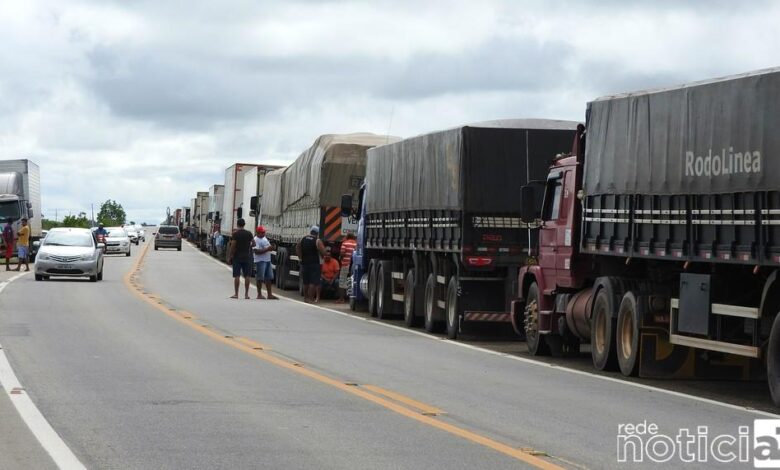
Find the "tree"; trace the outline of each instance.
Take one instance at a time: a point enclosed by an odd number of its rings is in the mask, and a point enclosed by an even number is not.
[[[90,224],[89,220],[86,218],[86,214],[81,213],[77,216],[69,215],[64,217],[61,225],[65,227],[70,227],[89,228]]]
[[[116,226],[125,224],[126,214],[121,204],[109,199],[102,204],[97,216],[98,223],[109,226]]]
[[[47,219],[43,218],[45,219],[42,219],[42,229],[45,230],[49,230],[52,228],[61,226],[61,223],[53,220]]]

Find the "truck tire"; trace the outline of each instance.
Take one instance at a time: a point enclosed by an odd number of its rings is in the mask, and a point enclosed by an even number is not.
[[[432,272],[428,277],[425,286],[424,317],[424,327],[427,332],[432,333],[437,332],[439,328],[435,318],[436,314],[435,309],[437,308],[436,299],[436,277]]]
[[[351,311],[357,311],[357,299],[356,294],[354,290],[360,288],[355,283],[355,276],[354,272],[350,274],[349,279],[350,287],[353,293],[349,297],[349,307]]]
[[[392,274],[392,263],[387,260],[383,261],[379,261],[377,265],[377,287],[376,303],[377,317],[380,319],[386,319],[390,317],[394,311],[393,306],[392,291],[393,287]]]
[[[771,396],[776,406],[780,406],[780,313],[774,318],[770,332],[766,352],[766,358],[767,378]]]
[[[368,307],[369,313],[372,317],[377,315],[377,264],[376,260],[370,260],[368,272],[366,274],[368,276]]]
[[[616,321],[612,314],[612,295],[608,286],[603,286],[598,292],[594,300],[591,321],[591,351],[594,367],[598,370],[615,370],[617,364],[615,338]]]
[[[545,356],[550,355],[550,350],[546,341],[546,338],[539,333],[538,317],[539,307],[539,291],[537,283],[533,282],[529,287],[526,297],[526,302],[524,320],[524,325],[526,338],[526,342],[529,353],[533,356]]]
[[[635,376],[638,371],[639,359],[640,336],[641,316],[639,310],[639,306],[636,295],[632,292],[628,290],[624,295],[621,301],[618,311],[616,334],[616,350],[618,363],[621,373],[625,376]]]
[[[416,322],[416,303],[415,280],[414,269],[410,269],[405,277],[404,290],[404,303],[403,301],[404,322],[407,327],[412,328]]]
[[[456,276],[452,276],[448,282],[446,302],[446,334],[449,339],[457,339],[462,313],[460,310],[460,303],[458,299],[458,280]]]

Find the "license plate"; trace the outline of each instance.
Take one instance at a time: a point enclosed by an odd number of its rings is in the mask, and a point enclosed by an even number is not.
[[[72,269],[74,265],[70,264],[57,264],[56,267],[56,269]]]

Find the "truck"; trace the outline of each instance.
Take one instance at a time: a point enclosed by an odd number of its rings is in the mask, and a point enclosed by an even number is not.
[[[222,252],[218,244],[220,233],[221,216],[224,199],[224,185],[220,184],[215,184],[209,187],[208,207],[206,233],[207,231],[206,244],[206,250],[213,256],[217,257]]]
[[[205,251],[206,247],[208,210],[209,204],[209,191],[197,191],[194,200],[193,214],[192,218],[193,222],[193,241],[201,250]]]
[[[371,315],[381,318],[402,313],[406,325],[411,328],[421,320],[428,332],[438,331],[445,324],[448,338],[456,338],[466,322],[510,322],[510,302],[516,298],[514,286],[518,270],[527,255],[533,233],[520,223],[519,187],[532,180],[543,178],[552,155],[569,150],[577,122],[539,119],[511,119],[472,124],[426,134],[369,149],[365,183],[360,190],[356,215],[358,228],[357,246],[352,258],[349,298],[352,309],[365,302]],[[352,195],[345,194],[342,201],[343,214],[348,214],[353,203]]]
[[[570,152],[554,160],[546,176],[541,211],[533,203],[534,188],[529,184],[519,190],[524,202],[521,220],[536,227],[534,257],[518,272],[519,297],[511,303],[514,328],[525,333],[529,351],[536,355],[577,352],[581,344],[590,343],[593,366],[601,371],[618,369],[625,376],[677,377],[682,372],[714,374],[721,378],[744,378],[757,370],[766,377],[773,401],[780,406],[780,243],[780,135],[777,131],[780,120],[780,67],[675,87],[601,97],[587,104],[585,126],[580,126]]]
[[[256,227],[259,223],[261,211],[261,207],[260,202],[263,196],[265,175],[271,171],[281,168],[281,166],[271,165],[256,165],[244,173],[244,178],[241,204],[243,216],[246,219],[247,227]]]
[[[35,242],[40,240],[42,231],[41,198],[41,189],[40,170],[38,165],[29,159],[17,159],[15,160],[0,160],[0,219],[4,223],[6,219],[10,218],[14,220],[13,225],[14,233],[18,233],[21,218],[27,218],[30,229],[30,239],[31,257],[35,256],[36,248]]]
[[[341,198],[344,193],[356,195],[365,176],[366,160],[366,151],[375,146],[398,140],[394,137],[365,133],[348,134],[327,134],[321,136],[288,167],[268,172],[265,177],[260,222],[265,225],[268,239],[277,246],[277,251],[271,256],[278,288],[301,288],[299,276],[299,262],[295,248],[299,240],[310,233],[310,228],[315,225],[320,227],[320,238],[336,253],[345,231],[355,227],[348,225],[349,220],[341,215]]]

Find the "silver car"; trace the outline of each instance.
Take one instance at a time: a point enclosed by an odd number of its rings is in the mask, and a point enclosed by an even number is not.
[[[110,227],[105,229],[109,232],[106,238],[106,253],[109,254],[117,253],[124,254],[128,257],[131,256],[131,241],[126,231],[123,227]]]
[[[35,281],[47,279],[52,276],[89,277],[90,281],[95,282],[103,279],[103,247],[97,243],[95,238],[89,229],[75,228],[52,228],[41,243],[34,264]]]

